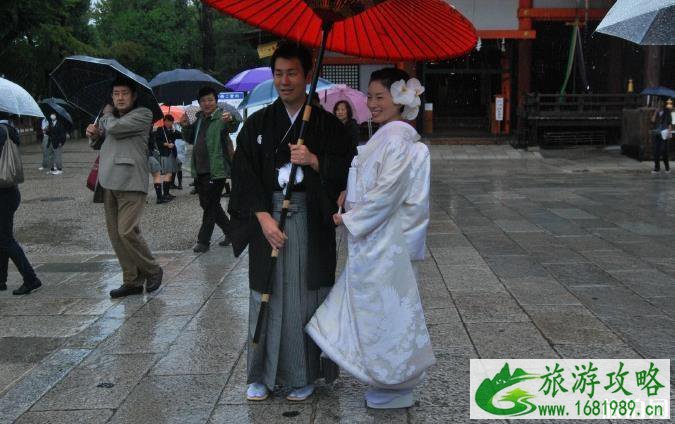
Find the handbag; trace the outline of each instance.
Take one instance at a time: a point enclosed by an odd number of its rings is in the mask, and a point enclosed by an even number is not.
[[[662,140],[666,141],[672,138],[672,132],[668,129],[667,128],[660,131],[660,135],[662,139]]]
[[[99,161],[100,157],[98,155],[91,169],[87,179],[86,185],[89,190],[94,191],[95,191],[98,180]]]
[[[0,188],[7,188],[16,186],[24,181],[23,167],[18,146],[10,139],[9,132],[6,128],[6,139],[0,155]]]
[[[93,203],[103,203],[103,196],[104,190],[99,183],[98,181],[99,159],[101,158],[97,156],[88,176],[86,184],[88,189],[94,192]]]

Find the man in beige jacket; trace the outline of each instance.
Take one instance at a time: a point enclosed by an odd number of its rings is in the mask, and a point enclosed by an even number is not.
[[[114,108],[107,107],[97,125],[88,125],[86,135],[93,140],[104,139],[100,152],[98,182],[104,189],[104,206],[107,229],[111,243],[123,270],[123,285],[109,293],[114,298],[143,293],[144,281],[147,293],[159,289],[162,281],[163,271],[154,258],[141,234],[140,225],[149,185],[148,150],[148,142],[153,116],[148,108],[136,106],[137,95],[134,83],[130,80],[118,79],[113,84],[112,96]]]

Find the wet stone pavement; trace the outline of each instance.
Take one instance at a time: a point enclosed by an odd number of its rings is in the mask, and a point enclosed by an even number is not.
[[[315,395],[305,402],[290,404],[279,391],[268,401],[253,404],[245,400],[245,334],[248,314],[247,257],[234,258],[229,248],[216,247],[200,256],[187,249],[199,223],[197,199],[182,191],[173,207],[180,218],[176,237],[161,221],[150,219],[143,228],[165,271],[165,284],[157,293],[111,301],[107,292],[121,283],[121,274],[101,227],[81,228],[77,217],[83,212],[65,203],[55,205],[65,218],[52,221],[39,237],[31,238],[27,228],[40,227],[44,211],[35,211],[24,202],[17,218],[17,235],[26,235],[25,245],[45,287],[21,299],[11,295],[20,278],[11,268],[8,291],[0,292],[0,423],[349,423],[469,423],[469,358],[675,358],[675,177],[649,174],[649,166],[623,158],[612,151],[519,152],[503,146],[433,146],[432,218],[428,236],[428,258],[422,265],[419,287],[438,363],[430,371],[426,382],[415,391],[417,405],[407,410],[377,411],[364,408],[364,386],[344,375],[331,386],[320,384]],[[66,179],[46,179],[31,170],[22,189],[24,198],[39,203],[40,196],[61,190],[85,205],[91,194],[80,189],[93,155],[71,144],[72,158],[81,157],[80,166],[66,166]],[[29,148],[24,157],[30,169],[37,166],[36,150]],[[167,210],[149,203],[146,215],[159,217]],[[63,244],[63,234],[82,234]],[[91,215],[101,214],[99,207],[91,207]]]

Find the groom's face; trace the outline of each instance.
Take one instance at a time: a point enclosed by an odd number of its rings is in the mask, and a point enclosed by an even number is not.
[[[304,72],[300,60],[297,58],[286,59],[288,58],[278,57],[274,64],[274,84],[283,102],[287,104],[295,104],[305,100],[305,87],[307,83],[308,76]]]

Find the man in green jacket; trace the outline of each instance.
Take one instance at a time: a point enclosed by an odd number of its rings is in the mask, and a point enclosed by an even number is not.
[[[226,180],[230,174],[232,156],[233,152],[232,143],[229,134],[233,132],[238,128],[239,122],[229,112],[224,112],[217,107],[217,95],[214,89],[209,87],[203,87],[198,93],[201,110],[197,115],[197,119],[193,125],[189,125],[185,115],[181,121],[182,131],[185,141],[193,146],[191,169],[203,214],[202,222],[194,252],[201,253],[209,250],[210,241],[216,223],[225,234],[225,238],[219,245],[224,246],[229,245],[229,219],[220,203],[221,196]]]

